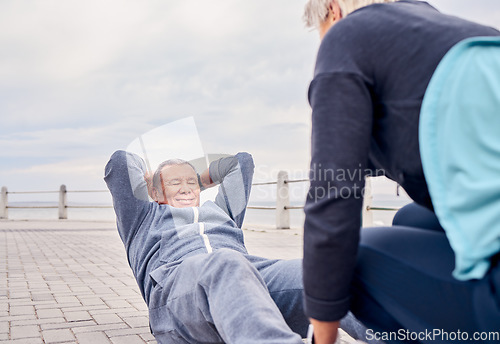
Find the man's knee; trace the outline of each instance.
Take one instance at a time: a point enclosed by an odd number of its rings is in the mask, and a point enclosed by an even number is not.
[[[242,253],[226,248],[222,248],[215,251],[209,255],[208,261],[210,265],[215,264],[220,264],[224,266],[231,265],[241,265],[239,264],[249,265],[249,262],[245,258]]]
[[[205,275],[222,276],[234,277],[249,274],[255,275],[257,271],[245,257],[242,253],[229,249],[222,248],[214,252],[209,255],[204,273]]]

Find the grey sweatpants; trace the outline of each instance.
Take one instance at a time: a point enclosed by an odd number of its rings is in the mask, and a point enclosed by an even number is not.
[[[229,249],[220,249],[210,254],[198,255],[186,258],[178,265],[166,271],[164,279],[153,288],[149,304],[151,329],[159,343],[221,343],[250,344],[263,343],[274,344],[301,343],[306,334],[308,323],[302,308],[302,289],[301,260],[271,260],[243,254]]]

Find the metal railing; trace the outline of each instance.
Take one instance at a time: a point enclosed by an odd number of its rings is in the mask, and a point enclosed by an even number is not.
[[[0,219],[8,219],[8,209],[58,209],[58,215],[59,219],[67,219],[67,209],[74,208],[112,208],[112,205],[67,205],[67,193],[93,193],[110,192],[107,190],[67,190],[65,185],[61,185],[59,191],[8,191],[4,185],[1,190],[0,209]],[[49,194],[59,194],[59,200],[58,205],[9,205],[8,200],[8,194]]]
[[[247,209],[270,210],[276,210],[276,228],[281,229],[290,229],[290,214],[289,210],[301,209],[305,206],[290,206],[288,185],[292,183],[309,182],[311,181],[308,179],[300,179],[292,180],[288,179],[288,174],[284,171],[279,171],[277,181],[255,183],[251,186],[272,185],[277,185],[276,195],[276,206],[248,206]],[[365,190],[363,202],[362,221],[362,227],[368,227],[374,225],[373,216],[373,211],[396,211],[400,209],[399,207],[376,207],[372,206],[373,198],[371,183],[371,177],[367,177],[365,183]],[[399,192],[399,184],[397,190]]]
[[[28,191],[14,192],[8,191],[6,186],[1,188],[0,209],[0,219],[8,219],[8,209],[20,208],[27,209],[53,208],[58,210],[58,215],[59,219],[68,219],[67,210],[73,208],[112,208],[112,205],[67,205],[67,193],[106,193],[110,191],[106,190],[67,190],[65,185],[61,185],[59,191]],[[296,183],[309,182],[309,179],[300,179],[292,180],[288,179],[288,173],[284,171],[280,171],[276,181],[253,183],[252,186],[276,185],[276,206],[257,206],[249,205],[247,209],[264,210],[276,210],[276,228],[281,229],[290,229],[290,210],[303,209],[305,206],[290,206],[289,184]],[[58,205],[33,205],[29,206],[23,205],[8,205],[8,194],[46,194],[48,193],[59,193],[59,199]],[[363,226],[369,226],[373,225],[372,211],[395,211],[400,208],[382,207],[373,207],[372,204],[373,197],[371,189],[371,183],[370,178],[366,178],[365,191],[363,209]]]

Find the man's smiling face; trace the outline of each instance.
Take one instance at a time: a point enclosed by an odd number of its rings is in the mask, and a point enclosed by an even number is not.
[[[164,204],[168,204],[171,206],[179,208],[192,207],[199,206],[200,200],[200,188],[198,182],[198,178],[196,173],[190,165],[186,164],[182,164],[178,165],[165,166],[162,170],[161,175],[161,180],[163,188],[163,200],[157,203]]]

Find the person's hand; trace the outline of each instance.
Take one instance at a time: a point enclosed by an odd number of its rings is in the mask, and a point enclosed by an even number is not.
[[[333,344],[337,341],[338,331],[340,321],[328,322],[321,321],[311,318],[310,321],[313,326],[314,330],[314,344]]]
[[[144,176],[144,180],[146,181],[148,193],[149,196],[154,199],[153,194],[153,176],[154,174],[150,172],[145,172]]]
[[[200,186],[202,190],[206,189],[215,185],[212,180],[211,180],[209,172],[209,169],[206,169],[203,173],[199,175],[200,184],[201,184]]]

